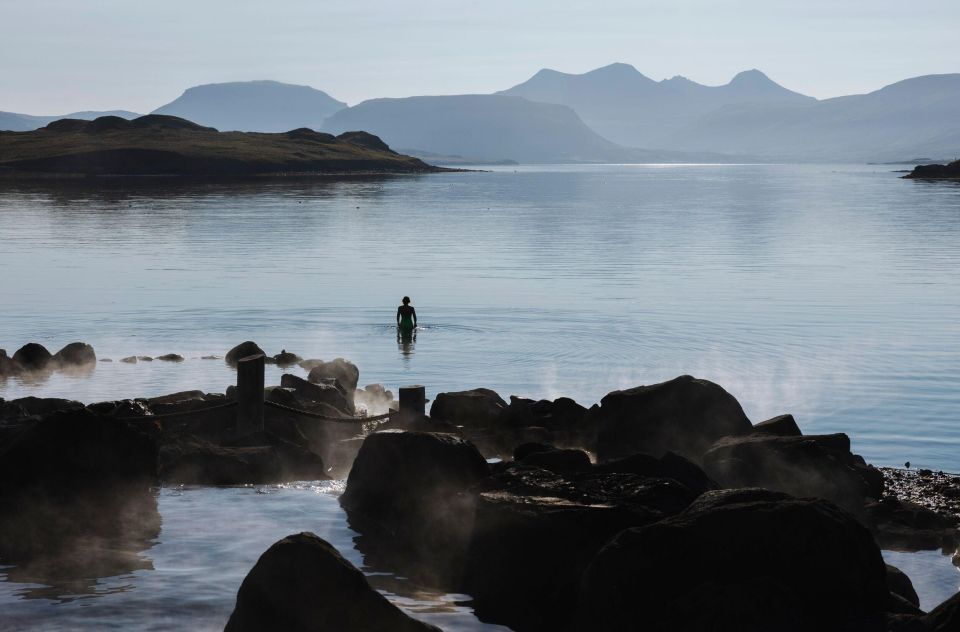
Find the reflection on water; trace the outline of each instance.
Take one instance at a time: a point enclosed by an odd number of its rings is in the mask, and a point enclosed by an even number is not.
[[[397,329],[397,337],[398,349],[404,358],[408,358],[412,355],[415,348],[417,333],[417,328],[410,330],[405,330],[399,327]]]

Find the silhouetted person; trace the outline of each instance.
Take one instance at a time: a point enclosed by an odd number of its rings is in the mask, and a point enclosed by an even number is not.
[[[396,317],[398,329],[402,335],[411,336],[417,325],[417,318],[415,308],[410,305],[410,298],[406,296],[402,300],[402,305],[398,307]]]

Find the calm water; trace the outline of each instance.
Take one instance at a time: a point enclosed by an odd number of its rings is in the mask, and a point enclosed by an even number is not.
[[[90,376],[54,376],[42,382],[0,382],[0,397],[61,396],[87,401],[153,395],[193,388],[222,392],[236,377],[222,362],[198,359],[252,338],[272,354],[284,348],[308,357],[349,357],[361,366],[361,382],[424,383],[429,393],[479,386],[530,397],[570,396],[589,406],[610,390],[691,374],[719,382],[736,396],[754,421],[791,411],[806,432],[848,432],[857,451],[876,464],[960,469],[960,185],[902,181],[885,166],[730,166],[533,167],[478,173],[361,180],[239,183],[116,183],[96,189],[80,186],[0,186],[0,345],[11,352],[26,341],[40,341],[53,350],[74,339],[92,342],[100,357],[181,353],[184,364],[101,362]],[[203,565],[227,557],[237,570],[219,591],[208,614],[220,624],[244,572],[266,545],[285,534],[331,520],[345,530],[341,513],[325,494],[257,494],[205,489],[159,500],[165,525],[160,544],[144,553],[158,570],[135,573],[122,599],[136,599],[147,582],[164,582],[164,546]],[[277,526],[274,531],[250,528],[233,551],[210,550],[208,541],[185,538],[177,520],[189,522],[184,497],[212,512],[235,504]],[[413,346],[399,346],[390,322],[403,294],[412,296],[423,326]],[[960,585],[960,575],[937,554],[918,563],[940,598]],[[3,599],[21,589],[0,583]],[[56,611],[85,612],[82,605],[63,605]],[[336,546],[352,550],[346,530]]]

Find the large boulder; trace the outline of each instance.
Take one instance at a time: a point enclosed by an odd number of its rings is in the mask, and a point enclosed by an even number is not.
[[[369,632],[439,632],[438,628],[416,620],[405,614],[369,585],[363,573],[342,557],[333,546],[312,533],[302,533],[288,536],[274,544],[262,555],[243,581],[238,591],[236,605],[225,628],[225,632],[263,632],[269,630],[282,630],[286,632],[330,632],[334,631]]]
[[[80,342],[74,342],[68,344],[58,351],[54,356],[54,360],[62,367],[73,367],[89,365],[95,363],[97,359],[95,352],[92,346],[86,343]]]
[[[859,629],[858,624],[886,612],[890,599],[883,559],[870,534],[852,515],[821,499],[797,499],[775,492],[755,489],[707,492],[681,514],[644,527],[625,530],[600,551],[584,575],[581,593],[580,622],[597,631],[633,629],[642,621],[644,630],[786,630],[790,631]]]
[[[789,414],[784,414],[756,424],[753,429],[754,432],[759,433],[780,436],[801,436],[802,434],[793,416]]]
[[[42,345],[37,343],[27,343],[15,352],[11,360],[25,369],[30,370],[41,370],[49,368],[53,361],[53,357],[47,349]]]
[[[529,465],[530,458],[551,453],[543,450],[529,453],[522,461],[507,466],[480,484],[476,515],[464,576],[463,589],[474,598],[474,606],[481,619],[497,622],[519,631],[565,629],[574,611],[581,574],[597,551],[617,533],[629,527],[649,524],[680,512],[696,498],[697,494],[674,480],[654,478],[633,474],[601,472],[598,468],[552,471]]]
[[[606,473],[635,474],[655,478],[668,478],[679,482],[698,495],[710,490],[718,489],[719,485],[714,481],[697,465],[685,458],[672,452],[668,452],[659,458],[644,454],[635,455],[597,465],[595,470]]]
[[[465,391],[441,393],[437,394],[431,406],[430,417],[468,428],[487,428],[500,425],[503,421],[507,408],[506,402],[494,391],[484,388],[479,388]]]
[[[309,371],[308,380],[312,382],[319,382],[324,379],[336,379],[346,390],[348,397],[352,400],[352,394],[356,390],[359,380],[359,369],[355,364],[343,358],[337,358],[328,362],[321,360],[305,360],[300,363],[301,367]]]
[[[226,363],[232,366],[236,366],[240,359],[253,355],[262,354],[266,354],[254,341],[246,341],[234,347],[227,352],[224,359]]]
[[[667,382],[608,393],[588,416],[588,422],[598,424],[597,455],[601,461],[642,453],[659,456],[668,450],[698,462],[705,451],[716,441],[722,437],[749,433],[753,428],[737,400],[720,386],[712,382],[684,375]]]
[[[39,398],[32,396],[0,402],[0,421],[14,422],[19,421],[24,421],[30,418],[38,418],[59,411],[76,411],[84,408],[83,404],[76,401],[58,398]]]
[[[850,452],[849,438],[843,433],[833,435],[783,436],[763,434],[722,438],[703,457],[704,470],[724,487],[760,487],[780,491],[797,496],[814,496],[830,500],[855,513],[861,513],[866,502],[879,498],[883,491],[883,475]]]
[[[515,396],[511,396],[505,415],[507,424],[516,427],[528,427],[533,426],[542,427],[552,432],[569,433],[574,435],[585,431],[584,420],[588,410],[570,398],[562,397],[552,401],[548,400],[533,400]]]
[[[363,441],[349,474],[345,491],[340,499],[354,527],[366,535],[371,553],[390,559],[394,553],[402,553],[404,570],[443,579],[456,575],[472,524],[474,496],[466,492],[489,474],[489,467],[475,447],[458,436],[450,434],[388,430],[371,434]]]
[[[293,389],[296,396],[300,403],[308,404],[320,403],[330,405],[339,412],[335,416],[351,416],[353,411],[351,402],[341,389],[332,384],[326,383],[315,383],[291,374],[284,374],[281,378],[281,387]]]

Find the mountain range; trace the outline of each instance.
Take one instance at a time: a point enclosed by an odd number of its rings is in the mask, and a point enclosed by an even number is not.
[[[174,115],[221,130],[276,132],[304,127],[334,133],[361,130],[376,134],[391,146],[425,157],[442,155],[461,162],[478,161],[565,162],[894,161],[920,156],[950,158],[960,154],[960,74],[930,75],[904,80],[870,93],[819,100],[784,88],[756,69],[741,72],[724,85],[706,86],[679,76],[659,81],[648,78],[631,65],[616,63],[579,75],[544,69],[522,83],[495,94],[370,99],[352,107],[315,88],[265,81],[210,84],[191,88],[153,113]],[[0,129],[33,130],[61,117],[37,117],[0,112]],[[70,118],[94,118],[104,113],[68,114]],[[119,117],[134,118],[133,112],[114,112]]]

